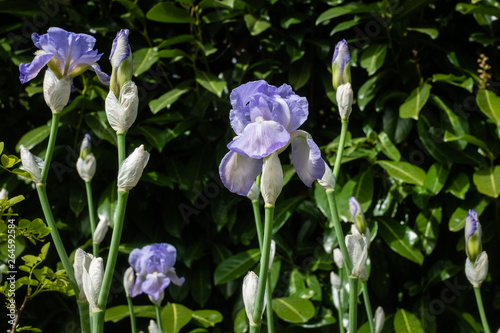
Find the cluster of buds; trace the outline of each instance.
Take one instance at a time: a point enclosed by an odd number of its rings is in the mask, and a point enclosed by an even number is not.
[[[482,228],[479,222],[477,213],[473,210],[469,210],[465,224],[465,249],[467,256],[465,267],[465,272],[468,279],[474,287],[479,287],[486,278],[488,273],[488,256],[486,252],[482,250]]]
[[[353,91],[351,86],[350,59],[350,55],[347,42],[342,39],[336,46],[332,61],[332,82],[333,86],[336,91],[336,97],[339,111],[342,121],[346,121],[348,120],[352,110],[353,96]]]

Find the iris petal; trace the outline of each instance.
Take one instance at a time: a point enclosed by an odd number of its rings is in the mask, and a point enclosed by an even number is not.
[[[20,76],[20,80],[23,84],[31,80],[36,77],[41,70],[50,60],[53,56],[53,54],[44,53],[36,55],[32,62],[27,64],[20,64],[19,66]]]
[[[318,179],[321,179],[325,171],[325,164],[321,157],[321,153],[319,148],[308,133],[303,131],[297,131],[302,133],[303,135],[299,136],[292,141],[292,162],[297,174],[306,186],[311,187],[313,182]]]
[[[222,159],[219,170],[220,177],[224,185],[232,192],[244,196],[248,194],[257,176],[261,173],[262,167],[262,160],[249,158],[231,151]]]
[[[146,278],[142,284],[142,291],[147,294],[151,296],[153,299],[158,300],[162,291],[169,285],[171,281],[170,278],[165,275],[160,273],[160,274],[155,273],[153,274],[147,274]]]

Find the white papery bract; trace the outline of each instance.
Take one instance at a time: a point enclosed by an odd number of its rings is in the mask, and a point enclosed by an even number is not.
[[[93,242],[97,244],[100,244],[103,240],[108,230],[109,226],[109,222],[108,218],[104,215],[99,215],[99,221],[94,233],[93,238]]]
[[[126,296],[130,296],[130,293],[135,283],[135,273],[133,269],[133,267],[128,267],[124,274],[123,283],[126,295]]]
[[[268,156],[264,158],[261,181],[261,191],[264,201],[267,206],[274,206],[277,199],[282,190],[283,186],[283,173],[280,161],[277,152],[273,152]]]
[[[318,183],[326,190],[334,190],[335,188],[335,179],[333,175],[332,171],[326,162],[325,163],[325,171],[323,177],[320,179],[318,179]]]
[[[338,268],[343,268],[344,262],[343,256],[341,251],[339,248],[335,248],[333,251],[333,255],[334,261]]]
[[[162,333],[162,332],[155,321],[151,319],[148,328],[148,332],[151,333]]]
[[[271,270],[273,263],[275,255],[276,249],[276,242],[273,240],[271,240],[270,248],[269,261],[269,268],[268,266],[269,271]]]
[[[475,263],[473,265],[469,258],[466,259],[465,271],[467,278],[471,284],[475,287],[479,287],[482,283],[486,279],[488,272],[489,261],[487,253],[483,250],[476,259]]]
[[[121,88],[119,98],[117,98],[113,91],[109,92],[105,102],[105,108],[108,121],[113,129],[118,133],[124,133],[132,126],[135,121],[137,116],[139,100],[138,97],[138,89],[134,82],[130,81],[126,81]]]
[[[248,272],[243,281],[242,293],[243,295],[243,301],[245,306],[245,310],[249,321],[251,325],[255,326],[256,325],[253,319],[253,315],[255,307],[255,303],[257,295],[258,288],[259,278],[253,271]],[[262,310],[262,315],[265,309],[267,302],[265,295],[264,296],[264,304]]]
[[[83,289],[91,310],[95,309],[99,309],[98,302],[99,295],[101,288],[104,274],[103,259],[101,258],[93,258],[88,269],[84,269],[82,276]]]
[[[71,79],[67,76],[63,76],[62,78],[58,79],[56,75],[48,68],[45,73],[43,84],[43,88],[44,98],[46,103],[49,107],[53,113],[58,113],[62,111],[64,107],[68,104],[71,90]]]
[[[336,92],[336,97],[340,115],[343,120],[347,120],[350,115],[352,110],[353,96],[353,91],[350,83],[346,83],[339,86]]]
[[[385,319],[385,314],[383,309],[380,305],[376,310],[374,318],[375,329],[375,333],[380,333],[382,330],[384,325]]]
[[[86,298],[85,293],[83,287],[83,272],[88,270],[90,266],[91,262],[94,257],[92,254],[87,253],[80,248],[78,248],[75,253],[74,262],[73,266],[74,270],[75,279],[77,283],[79,290],[80,290],[78,298],[80,300],[85,300]]]
[[[143,173],[143,170],[148,162],[150,154],[144,150],[144,146],[142,144],[140,147],[136,148],[132,154],[131,154],[125,159],[120,167],[117,184],[120,191],[129,191],[136,186]]]
[[[30,153],[28,149],[23,146],[20,147],[21,159],[23,169],[30,173],[33,179],[34,183],[38,185],[42,183],[42,172],[44,161],[40,158]]]
[[[361,238],[351,235],[347,235],[345,238],[347,250],[353,267],[352,266],[351,276],[366,280],[367,276],[366,262],[368,253],[366,239],[363,235]]]
[[[247,198],[253,201],[259,200],[260,193],[260,189],[256,182],[254,182],[250,190],[247,195]]]
[[[330,275],[330,280],[332,287],[333,287],[337,290],[340,290],[342,286],[341,283],[340,277],[336,273],[332,271]]]

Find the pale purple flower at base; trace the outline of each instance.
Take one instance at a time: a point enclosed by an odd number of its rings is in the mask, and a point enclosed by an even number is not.
[[[67,76],[72,79],[89,69],[93,70],[104,84],[109,84],[109,76],[102,72],[97,62],[103,54],[97,54],[97,50],[93,50],[96,41],[94,37],[86,34],[78,34],[66,31],[60,28],[55,27],[51,27],[46,34],[40,35],[33,33],[32,40],[39,49],[35,54],[35,57],[31,63],[25,64],[20,64],[19,68],[20,74],[20,80],[23,84],[35,78],[46,64],[59,79]]]
[[[157,244],[148,245],[140,249],[135,249],[130,253],[129,262],[133,268],[137,275],[135,283],[130,292],[130,296],[134,297],[140,294],[145,293],[157,301],[160,297],[162,292],[172,283],[181,287],[185,280],[183,277],[179,278],[176,273],[174,266],[176,259],[176,249],[172,245],[165,243],[155,243]]]
[[[299,177],[309,188],[315,180],[321,178],[324,173],[324,163],[319,149],[308,133],[298,129],[308,117],[308,103],[306,99],[295,94],[289,86],[285,84],[278,88],[270,85],[265,81],[261,80],[247,83],[236,88],[231,93],[230,98],[232,106],[230,113],[230,123],[237,136],[228,144],[230,152],[222,159],[219,170],[221,179],[225,186],[232,192],[244,196],[248,194],[256,178],[262,171],[262,159],[274,153],[281,153],[288,145],[292,144],[292,163]]]

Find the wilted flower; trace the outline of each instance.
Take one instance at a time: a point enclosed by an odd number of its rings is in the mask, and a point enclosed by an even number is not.
[[[335,90],[341,85],[347,83],[351,81],[350,64],[350,55],[347,42],[343,38],[343,40],[337,43],[334,53],[332,61],[332,83]]]
[[[130,293],[135,283],[135,273],[133,269],[133,267],[128,267],[124,274],[123,283],[126,295],[126,296],[130,296]]]
[[[80,154],[76,164],[77,170],[81,178],[86,182],[91,181],[96,171],[96,160],[91,150],[91,142],[90,135],[86,134],[82,142],[80,150]]]
[[[111,54],[109,59],[110,59],[112,67],[112,72],[110,82],[110,90],[113,91],[116,96],[119,96],[121,88],[126,82],[131,80],[133,71],[132,62],[132,53],[128,41],[129,29],[121,29],[117,34],[113,42]]]
[[[96,41],[94,37],[86,34],[77,34],[55,27],[51,27],[46,34],[40,35],[33,33],[32,39],[36,47],[40,49],[35,53],[35,57],[31,63],[27,64],[20,64],[19,68],[20,72],[20,79],[21,83],[25,83],[36,77],[42,68],[47,65],[57,78],[61,79],[66,76],[73,78],[81,74],[88,69],[94,70],[103,84],[109,84],[109,76],[101,71],[100,67],[96,63],[100,58],[102,54],[98,54],[97,50],[93,50]]]
[[[336,98],[339,110],[340,115],[342,120],[348,120],[352,110],[353,96],[353,91],[349,82],[339,86],[336,93]]]
[[[473,210],[469,210],[468,214],[466,218],[465,227],[465,247],[466,253],[471,262],[475,262],[477,257],[482,251],[482,228],[479,222],[478,218],[478,214]]]
[[[133,81],[128,81],[121,87],[118,99],[113,91],[110,90],[105,101],[105,109],[108,121],[113,129],[118,133],[125,133],[133,124],[137,118],[138,106],[139,103],[137,87]]]
[[[315,180],[321,178],[324,173],[324,162],[319,149],[308,133],[298,129],[308,117],[308,103],[306,99],[295,94],[289,86],[285,84],[278,88],[270,85],[266,81],[261,80],[247,83],[236,88],[232,91],[230,96],[232,107],[230,114],[231,125],[237,136],[228,145],[230,152],[222,159],[219,170],[222,182],[232,192],[246,196],[250,190],[256,177],[262,172],[263,159],[275,152],[279,154],[291,143],[292,147],[292,162],[299,177],[309,188]]]
[[[46,103],[49,107],[53,113],[57,113],[61,112],[68,103],[71,91],[71,84],[69,76],[63,76],[62,78],[58,78],[51,70],[46,70],[43,83],[43,88],[44,98]]]
[[[474,263],[468,258],[466,259],[465,270],[466,276],[469,281],[473,286],[478,287],[483,283],[487,276],[489,263],[487,252],[483,251],[478,256]]]
[[[100,244],[103,240],[108,230],[109,226],[109,222],[108,218],[104,215],[99,215],[99,221],[97,226],[94,232],[93,238],[93,242],[97,244]]]
[[[153,299],[158,300],[164,290],[171,282],[179,286],[183,284],[186,279],[177,277],[174,266],[176,259],[176,249],[172,245],[165,243],[155,243],[157,244],[148,245],[140,249],[135,249],[130,253],[129,262],[133,268],[137,275],[136,281],[130,293],[131,298],[140,294],[145,293],[152,297]]]
[[[118,190],[123,191],[129,191],[136,186],[143,173],[143,170],[148,162],[149,158],[149,153],[144,150],[144,146],[142,145],[135,149],[133,153],[128,156],[122,163],[119,170],[118,179],[117,186],[118,184]]]
[[[24,170],[30,173],[33,179],[34,183],[38,185],[42,183],[42,172],[44,161],[40,158],[30,153],[28,149],[21,145],[20,150],[21,156],[21,160]]]
[[[258,288],[259,278],[253,271],[248,272],[243,281],[242,292],[243,300],[245,307],[245,309],[250,325],[255,326],[256,324],[253,319],[253,316],[255,308],[255,303],[257,295]],[[262,310],[262,315],[265,309],[267,302],[267,297],[264,297],[264,304]]]

